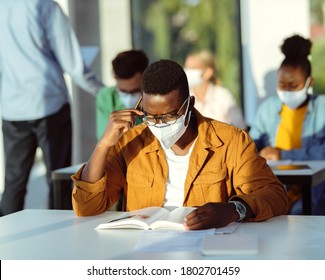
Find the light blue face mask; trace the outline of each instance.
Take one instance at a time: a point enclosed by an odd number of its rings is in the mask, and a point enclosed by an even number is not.
[[[304,102],[307,98],[307,91],[310,84],[311,77],[308,77],[305,84],[304,88],[300,90],[296,91],[284,91],[277,89],[277,93],[282,102],[288,106],[289,108],[293,110],[297,108],[302,104],[304,103]]]
[[[117,91],[118,95],[122,103],[124,104],[125,108],[134,108],[138,100],[141,95],[141,92],[132,93],[128,93],[118,90]]]

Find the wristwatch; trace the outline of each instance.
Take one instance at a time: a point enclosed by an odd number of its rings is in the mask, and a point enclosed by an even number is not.
[[[236,211],[239,215],[239,219],[236,221],[242,221],[246,216],[246,208],[244,204],[242,202],[238,201],[229,201],[229,202],[234,204],[236,208],[235,211],[236,209]]]

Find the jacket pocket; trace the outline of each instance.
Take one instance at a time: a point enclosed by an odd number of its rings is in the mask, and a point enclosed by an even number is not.
[[[147,207],[150,196],[151,198],[152,187],[154,179],[153,175],[148,174],[141,172],[135,171],[127,173],[127,195],[126,193],[127,201],[127,209],[130,210],[138,209],[142,208]]]
[[[193,183],[192,188],[192,192],[194,197],[192,197],[200,206],[209,202],[224,202],[228,200],[227,186],[228,176],[227,168],[223,167],[220,168],[216,168],[207,170],[203,170],[198,176]]]
[[[200,174],[197,177],[194,182],[194,184],[214,184],[218,182],[222,181],[226,179],[228,175],[227,172],[227,168],[225,167],[217,167],[215,168],[206,170],[202,170]]]

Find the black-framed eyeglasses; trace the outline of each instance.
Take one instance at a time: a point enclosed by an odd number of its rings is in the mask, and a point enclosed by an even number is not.
[[[172,114],[166,114],[159,116],[146,115],[146,113],[144,112],[145,115],[141,117],[143,122],[144,123],[149,126],[154,126],[158,124],[158,123],[160,119],[162,123],[168,125],[170,125],[175,124],[179,116],[179,113],[182,109],[190,97],[188,98],[187,98],[177,112],[178,113]]]

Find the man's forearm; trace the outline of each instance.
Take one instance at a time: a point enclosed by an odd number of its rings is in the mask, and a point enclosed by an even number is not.
[[[100,178],[101,179],[104,173],[105,164],[110,147],[100,142],[98,142],[98,143],[86,166],[85,166],[81,175],[81,180],[84,181],[91,183],[97,182]]]

